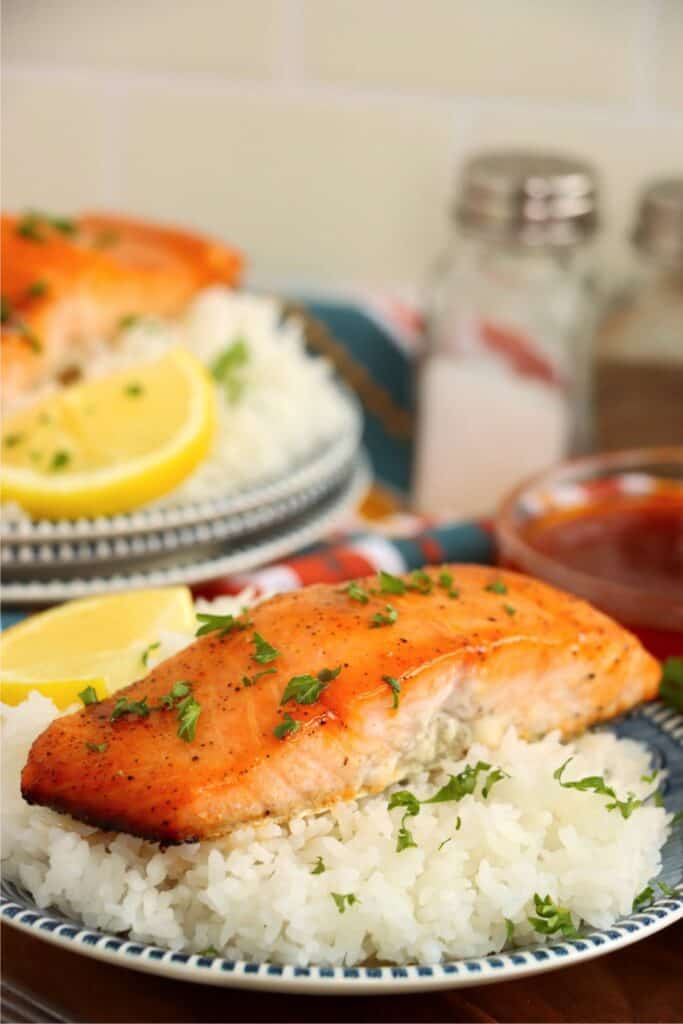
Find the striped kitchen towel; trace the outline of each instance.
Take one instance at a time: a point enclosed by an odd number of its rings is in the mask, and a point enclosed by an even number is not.
[[[260,595],[292,590],[311,583],[324,582],[338,582],[375,573],[381,569],[397,574],[427,565],[453,561],[489,564],[494,560],[493,536],[488,522],[469,521],[452,524],[441,524],[424,528],[410,536],[392,537],[376,532],[355,533],[299,554],[286,561],[242,574],[208,581],[194,588],[196,595],[207,598],[238,593],[247,587],[252,588]]]

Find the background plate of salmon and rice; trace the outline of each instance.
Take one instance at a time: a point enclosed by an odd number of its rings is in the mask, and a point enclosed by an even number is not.
[[[628,632],[586,604],[527,577],[486,567],[455,565],[395,577],[385,573],[347,585],[317,586],[256,602],[249,593],[192,607],[188,591],[176,596],[174,619],[154,618],[152,597],[153,642],[81,657],[79,672],[93,675],[74,703],[74,680],[15,687],[3,709],[3,917],[13,925],[91,956],[206,983],[327,992],[476,984],[562,966],[636,940],[682,917],[683,726],[679,712],[656,701],[661,668]],[[38,515],[83,515],[79,501],[97,501],[101,515],[129,514],[115,503],[124,494],[132,504],[197,502],[220,487],[243,488],[286,469],[344,429],[350,412],[326,365],[305,355],[299,332],[272,301],[231,292],[240,263],[232,252],[194,238],[95,216],[71,223],[36,215],[4,225],[21,258],[3,311],[10,425],[3,432],[4,493],[17,522]],[[6,633],[4,650],[40,648],[40,634],[75,638],[64,662],[76,667],[84,606],[66,606]],[[675,662],[667,693],[681,700],[683,666]],[[141,431],[110,425],[128,421],[150,425],[146,445],[135,447]],[[102,691],[96,678],[104,661],[119,668]],[[86,422],[93,399],[99,401],[96,439]],[[154,495],[140,483],[154,475],[166,485]],[[155,406],[152,416],[135,412],[147,398]],[[121,323],[133,308],[144,317]]]
[[[2,379],[4,416],[2,442],[3,537],[7,545],[61,543],[136,536],[156,530],[176,530],[171,547],[177,551],[188,524],[225,522],[223,534],[233,538],[257,526],[274,525],[291,507],[300,512],[348,477],[357,458],[362,424],[355,399],[335,381],[330,363],[306,353],[302,319],[287,314],[280,300],[235,290],[243,261],[234,251],[185,233],[113,217],[87,215],[73,221],[33,214],[3,218],[3,308]]]

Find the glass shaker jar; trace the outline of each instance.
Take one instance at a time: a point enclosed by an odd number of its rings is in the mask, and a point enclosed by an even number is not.
[[[632,237],[637,262],[630,282],[615,299],[598,330],[595,399],[595,421],[598,446],[604,450],[631,447],[683,444],[683,182],[683,178],[658,181],[645,188],[641,197]]]
[[[597,226],[597,182],[591,167],[571,158],[528,151],[506,150],[479,155],[465,165],[454,210],[455,232],[432,277],[427,302],[427,349],[418,372],[418,423],[414,485],[414,505],[425,514],[464,516],[491,513],[499,499],[520,479],[588,445],[589,343],[594,322],[593,262],[591,241]]]

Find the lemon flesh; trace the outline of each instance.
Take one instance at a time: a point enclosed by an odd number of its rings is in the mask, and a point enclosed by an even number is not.
[[[89,685],[95,688],[98,700],[148,673],[143,657],[150,645],[158,643],[161,632],[181,633],[191,637],[196,624],[191,593],[186,586],[128,592],[73,601],[33,616],[3,632],[0,638],[0,696],[3,702],[14,705],[24,700],[33,689],[53,700],[58,707],[65,708],[78,699],[78,694]]]
[[[216,415],[214,386],[204,366],[188,351],[176,346],[155,361],[65,389],[10,417],[3,425],[0,489],[3,498],[17,501],[31,515],[51,518],[108,515],[129,511],[170,491],[189,475],[208,452],[215,430]]]

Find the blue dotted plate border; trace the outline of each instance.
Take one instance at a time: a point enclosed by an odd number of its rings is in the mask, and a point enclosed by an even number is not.
[[[675,897],[662,897],[645,909],[623,918],[606,930],[593,930],[578,939],[440,964],[372,967],[307,967],[230,960],[172,951],[88,929],[65,917],[41,911],[20,887],[3,880],[0,918],[14,927],[31,932],[36,936],[79,953],[126,967],[195,982],[236,987],[332,994],[343,992],[404,990],[457,987],[500,981],[561,967],[610,952],[647,936],[683,918],[683,837],[674,833],[663,850],[663,879],[678,891]],[[683,804],[683,716],[659,703],[639,709],[607,726],[618,735],[640,740],[652,747],[668,773],[665,797],[666,806],[675,811]]]

